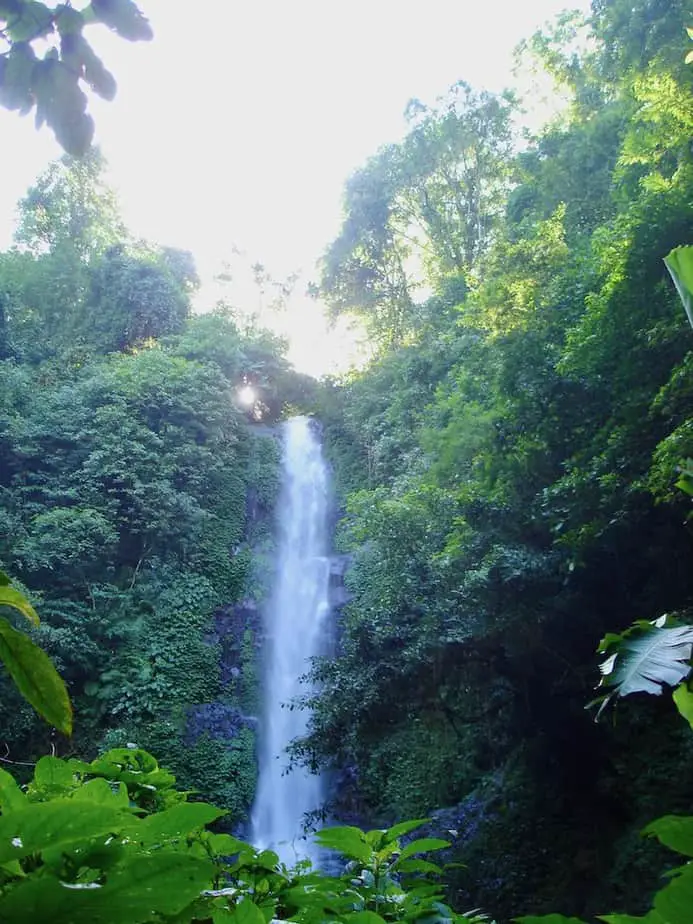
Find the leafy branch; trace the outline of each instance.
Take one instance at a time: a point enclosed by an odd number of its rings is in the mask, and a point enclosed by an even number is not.
[[[150,40],[153,34],[149,23],[132,0],[95,0],[79,12],[68,1],[53,7],[37,0],[0,0],[0,36],[10,47],[0,55],[0,105],[22,115],[35,111],[36,126],[49,125],[61,145],[70,155],[81,156],[90,148],[94,133],[94,123],[87,111],[87,98],[81,85],[85,84],[98,95],[107,100],[113,100],[117,83],[83,36],[84,26],[99,22],[129,41]],[[36,54],[34,43],[46,40],[50,45],[41,58]]]

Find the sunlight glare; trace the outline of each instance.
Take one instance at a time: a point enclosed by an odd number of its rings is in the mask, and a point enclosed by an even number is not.
[[[252,407],[256,400],[256,391],[251,385],[246,384],[239,390],[238,395],[239,402],[246,407]]]
[[[404,108],[412,96],[431,103],[460,77],[479,87],[498,90],[512,82],[513,47],[566,4],[563,0],[532,0],[526,5],[497,0],[481,6],[456,0],[430,0],[425,18],[398,0],[352,0],[348,3],[325,4],[323,0],[297,0],[289,5],[270,0],[241,4],[207,0],[200,41],[192,43],[186,5],[162,0],[137,0],[154,27],[154,42],[130,44],[108,30],[94,27],[89,40],[119,82],[116,100],[108,103],[90,95],[89,107],[98,125],[96,137],[110,165],[110,179],[120,197],[124,218],[134,237],[191,251],[204,281],[240,246],[279,279],[300,271],[302,284],[318,280],[317,260],[340,229],[343,183],[381,145],[396,141],[405,132]],[[0,134],[3,140],[3,183],[0,189],[0,249],[10,246],[14,224],[14,206],[43,167],[61,152],[49,131],[0,108]],[[317,306],[297,295],[291,320],[267,319],[289,340],[291,358],[302,373],[318,375],[349,367],[353,346],[345,329],[329,329]],[[253,291],[237,305],[255,306],[258,294]],[[589,0],[574,0],[573,5],[587,9]]]

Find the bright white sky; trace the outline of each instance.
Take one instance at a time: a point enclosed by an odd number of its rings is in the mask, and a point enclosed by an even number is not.
[[[95,26],[89,32],[94,44],[119,83],[116,102],[91,104],[97,124],[97,140],[109,162],[127,224],[136,236],[193,251],[203,278],[210,280],[235,246],[266,265],[275,277],[302,270],[301,292],[314,273],[313,264],[338,230],[343,183],[379,146],[402,136],[404,107],[412,96],[431,103],[459,78],[494,91],[510,85],[513,46],[566,6],[586,8],[586,0],[325,0],[139,0],[155,31],[154,43],[130,44]],[[47,128],[36,134],[32,121],[0,109],[3,181],[0,185],[0,248],[11,239],[15,204],[45,165],[60,152]],[[296,296],[284,323],[292,341],[291,354],[297,366],[309,372],[322,372],[335,356],[317,307]],[[240,279],[229,294],[234,301],[256,297]],[[205,296],[213,303],[219,292],[208,288]]]

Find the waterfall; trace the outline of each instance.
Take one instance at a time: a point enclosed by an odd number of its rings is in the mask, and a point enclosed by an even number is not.
[[[306,731],[308,717],[305,710],[288,708],[292,699],[307,689],[298,679],[307,671],[311,657],[321,652],[329,615],[328,500],[328,477],[319,439],[309,418],[297,417],[284,424],[282,484],[278,508],[277,568],[273,592],[264,613],[267,645],[263,686],[264,716],[260,732],[258,787],[251,821],[254,842],[259,848],[272,848],[289,864],[305,857],[316,859],[318,850],[303,835],[304,816],[319,808],[322,800],[322,780],[299,766],[288,771],[287,745]]]

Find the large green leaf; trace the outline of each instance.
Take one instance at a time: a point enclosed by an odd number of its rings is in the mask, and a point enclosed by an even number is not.
[[[81,33],[74,34],[70,32],[61,37],[61,55],[63,62],[78,75],[84,78],[91,88],[104,99],[111,100],[115,97],[117,87],[115,79],[111,73],[106,69],[101,60],[95,53],[87,41]]]
[[[673,280],[680,298],[684,306],[689,322],[693,327],[693,246],[685,245],[673,249],[664,259],[665,264]]]
[[[170,915],[179,913],[206,888],[210,888],[218,871],[216,865],[211,861],[194,856],[184,851],[163,850],[148,856],[138,856],[136,861],[112,875],[103,891],[102,916],[99,920],[113,924],[129,924],[133,921],[152,919],[153,912]],[[117,909],[116,913],[109,912],[109,904]]]
[[[659,841],[669,848],[687,856],[693,857],[693,817],[668,815],[654,821],[644,829],[643,834],[656,836]]]
[[[132,770],[141,775],[156,772],[159,768],[157,760],[148,752],[140,748],[114,748],[103,754],[90,764],[85,764],[85,768],[88,768],[89,772],[103,772],[109,774],[116,770]]]
[[[397,867],[400,873],[421,873],[438,875],[439,876],[443,874],[443,869],[436,864],[426,860],[418,859],[406,859],[397,863]]]
[[[337,851],[349,858],[358,860],[367,863],[371,856],[372,850],[366,841],[364,833],[358,828],[350,826],[342,826],[323,829],[316,834],[316,839],[321,845]]]
[[[3,67],[0,76],[0,105],[24,115],[31,110],[34,101],[31,89],[32,76],[36,62],[36,56],[31,46],[25,43],[16,43],[12,48],[8,56],[2,59]]]
[[[252,864],[255,867],[263,869],[270,872],[275,870],[279,862],[279,858],[278,854],[270,850],[264,850],[258,853]]]
[[[66,687],[49,657],[27,636],[13,628],[6,619],[0,617],[0,657],[20,692],[44,719],[64,734],[70,735],[72,731],[72,709]]]
[[[603,676],[601,686],[613,688],[613,693],[621,697],[640,692],[660,695],[664,684],[676,686],[690,674],[691,666],[689,662],[693,648],[693,626],[681,626],[670,628],[649,625],[647,630],[642,630],[639,634],[627,636],[619,643],[618,649],[599,666]]]
[[[59,143],[66,151],[74,156],[81,156],[86,152],[92,141],[94,130],[93,119],[86,113],[87,99],[79,84],[79,74],[74,72],[65,62],[47,57],[35,67],[33,86],[36,95],[37,125],[45,121],[53,130]]]
[[[687,684],[683,683],[673,692],[673,699],[679,712],[689,723],[693,729],[693,693],[688,688]]]
[[[34,784],[38,787],[48,789],[67,789],[72,788],[74,781],[74,772],[66,762],[53,756],[43,756],[37,763],[34,772]]]
[[[232,911],[227,908],[214,908],[212,911],[211,918],[212,924],[230,924],[234,920]]]
[[[10,16],[6,30],[13,42],[28,42],[47,35],[53,31],[53,11],[43,3],[36,0],[24,0],[21,6],[19,15],[15,17]]]
[[[22,792],[14,778],[6,771],[0,768],[0,809],[4,813],[23,808],[26,804],[26,795]]]
[[[142,820],[134,820],[127,834],[132,840],[144,845],[152,845],[183,836],[201,828],[226,814],[225,810],[216,807],[205,803],[179,803],[161,812],[156,813]]]
[[[135,854],[127,864],[109,873],[104,885],[81,885],[68,886],[53,876],[31,877],[21,883],[0,900],[0,919],[5,924],[24,924],[28,921],[47,922],[54,924],[132,924],[152,920],[159,920],[161,916],[178,914],[212,883],[216,868],[214,864],[185,852],[162,851],[152,855]]]
[[[265,924],[265,919],[259,907],[249,898],[245,897],[239,903],[234,910],[232,916],[228,919],[235,924]]]
[[[55,23],[61,36],[73,35],[80,34],[85,24],[85,19],[81,12],[76,10],[66,4],[61,4],[56,10],[55,19]]]
[[[70,847],[104,837],[123,829],[131,817],[129,812],[113,807],[80,803],[78,807],[72,799],[60,798],[47,802],[27,804],[0,817],[0,862],[21,858],[50,849]]]
[[[386,843],[397,839],[407,834],[430,821],[430,819],[413,819],[408,821],[404,821],[393,826],[384,832]]]
[[[0,588],[0,605],[7,606],[12,608],[18,611],[35,626],[39,625],[39,618],[34,608],[22,593],[9,585],[4,583]]]
[[[449,841],[436,838],[422,838],[411,842],[404,847],[401,852],[397,862],[400,862],[408,858],[417,854],[440,850],[451,846]]]
[[[659,913],[667,924],[690,924],[693,919],[693,865],[689,865],[681,874],[675,878],[663,889],[656,893],[654,900],[655,911]]]
[[[126,786],[122,783],[113,784],[102,778],[96,778],[85,783],[76,790],[72,798],[77,801],[85,801],[97,804],[128,809],[130,805],[130,801]]]
[[[96,18],[118,33],[122,37],[131,41],[150,40],[154,37],[149,23],[132,0],[92,0],[91,6]]]
[[[228,857],[250,849],[248,844],[228,834],[208,834],[205,839],[206,844],[215,856]]]
[[[104,99],[110,101],[115,98],[117,87],[115,79],[111,73],[107,70],[98,56],[88,47],[88,52],[84,57],[84,75],[85,79],[91,88],[100,96]]]

